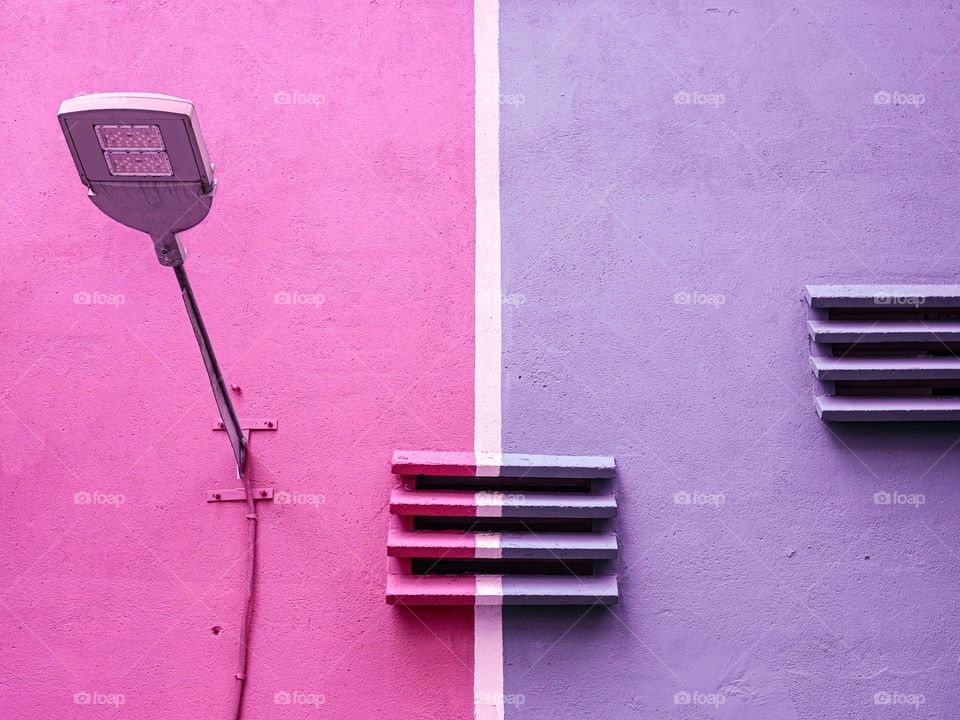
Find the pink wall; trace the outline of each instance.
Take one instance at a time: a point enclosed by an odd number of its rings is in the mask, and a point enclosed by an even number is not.
[[[0,191],[0,240],[5,258],[0,355],[7,370],[0,394],[0,477],[9,491],[0,530],[7,557],[0,575],[3,659],[0,668],[0,705],[3,717],[79,718],[107,710],[74,703],[75,693],[99,693],[100,702],[122,694],[128,715],[155,718],[223,718],[233,684],[242,569],[243,507],[204,503],[206,489],[235,486],[227,438],[209,430],[216,411],[172,273],[156,264],[148,239],[109,221],[87,201],[55,120],[60,100],[87,92],[136,89],[194,98],[221,185],[210,218],[183,237],[192,255],[187,266],[229,382],[240,384],[239,415],[277,417],[281,430],[253,436],[253,480],[324,502],[262,506],[260,586],[255,608],[247,718],[304,717],[304,708],[274,703],[274,693],[300,691],[330,717],[468,717],[472,711],[472,615],[469,609],[404,612],[383,605],[389,452],[397,446],[461,449],[473,446],[473,74],[471,5],[437,2],[405,7],[304,2],[250,3],[230,12],[194,2],[152,3],[22,2],[2,10],[0,72],[7,109],[0,117],[6,171]],[[77,504],[78,492],[123,495],[123,504]],[[76,304],[75,294],[122,295],[122,304]],[[275,293],[311,293],[318,304],[277,304]],[[279,92],[299,93],[307,104],[276,104]]]

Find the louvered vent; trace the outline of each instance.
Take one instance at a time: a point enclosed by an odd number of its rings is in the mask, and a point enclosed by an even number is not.
[[[823,420],[848,421],[960,420],[960,286],[952,285],[812,285],[805,288],[812,312],[808,327],[811,344],[811,367],[823,390],[817,401],[818,412]]]
[[[613,457],[551,456],[512,454],[483,456],[472,453],[396,451],[393,458],[392,471],[399,476],[400,486],[393,490],[390,501],[391,519],[387,547],[390,558],[386,592],[387,603],[414,605],[561,604],[614,604],[618,599],[617,577],[607,571],[618,551],[616,535],[608,527],[617,511],[612,485],[616,467]]]

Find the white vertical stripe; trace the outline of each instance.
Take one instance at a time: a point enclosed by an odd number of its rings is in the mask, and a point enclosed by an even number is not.
[[[500,533],[476,533],[475,538],[475,557],[479,559],[502,559],[501,538]]]
[[[475,398],[474,453],[502,453],[501,383],[501,297],[500,171],[499,166],[499,0],[474,0],[475,104],[475,190],[476,212],[475,289]],[[503,636],[501,605],[483,605],[490,599],[478,597],[475,609],[474,678],[474,720],[504,720]]]
[[[480,604],[474,608],[475,618],[474,720],[504,720],[502,606],[502,590],[501,597],[495,600],[495,604],[485,604],[492,601],[492,595],[477,599]]]
[[[475,295],[475,424],[474,447],[476,452],[501,453],[501,314],[502,310],[499,139],[499,113],[498,0],[474,0],[475,99],[475,192],[476,214]]]
[[[477,577],[476,584],[476,604],[488,606],[495,605],[502,605],[503,597],[502,576],[494,575],[482,575]]]
[[[504,502],[504,494],[501,492],[479,491],[474,494],[476,510],[476,517],[502,517],[502,513]]]
[[[476,477],[499,477],[503,460],[502,452],[491,452],[485,451],[475,446]],[[488,418],[485,422],[477,418],[474,422],[491,426],[490,431],[494,432],[492,426],[496,426],[496,436],[495,441],[499,449],[501,442],[501,433],[502,425],[500,417],[500,401],[498,400],[496,409],[497,416],[494,422]],[[497,393],[497,397],[500,398],[500,366],[499,351],[500,343],[497,342],[498,354],[496,371],[497,375],[497,388],[490,390]],[[497,312],[497,322],[499,327],[500,310],[498,305]],[[499,328],[497,336],[499,339]]]

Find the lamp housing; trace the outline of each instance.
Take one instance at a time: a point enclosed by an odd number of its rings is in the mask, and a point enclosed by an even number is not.
[[[185,252],[176,234],[199,224],[209,212],[216,187],[214,173],[200,129],[196,109],[191,101],[159,94],[122,92],[89,94],[65,100],[60,106],[58,119],[81,179],[89,189],[88,196],[99,209],[117,222],[151,235],[160,264],[177,267],[183,264]]]

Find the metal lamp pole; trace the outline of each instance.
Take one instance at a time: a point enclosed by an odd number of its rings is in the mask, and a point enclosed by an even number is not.
[[[228,394],[218,363],[191,286],[183,264],[174,266],[174,270],[190,322],[197,340],[221,418],[233,449],[239,476],[245,476],[247,447],[245,434],[241,427],[231,400]]]

